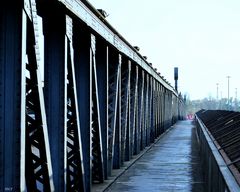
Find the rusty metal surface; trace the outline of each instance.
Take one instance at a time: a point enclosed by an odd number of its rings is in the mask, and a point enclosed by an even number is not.
[[[219,110],[202,110],[198,112],[197,111],[197,116],[200,118],[207,128],[210,136],[214,142],[215,145],[218,149],[222,156],[238,183],[240,184],[240,114],[239,112]]]
[[[125,191],[162,191],[166,192],[171,191],[192,191],[199,192],[204,191],[204,185],[201,173],[202,173],[200,162],[200,158],[198,152],[197,141],[194,127],[191,123],[191,121],[180,121],[163,137],[143,156],[120,177],[115,182],[111,187],[105,191],[112,191],[116,192]]]

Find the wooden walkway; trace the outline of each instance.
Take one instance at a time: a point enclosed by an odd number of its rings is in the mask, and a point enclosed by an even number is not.
[[[204,186],[198,150],[197,139],[194,125],[192,125],[192,121],[180,121],[157,142],[138,160],[130,167],[107,189],[104,191],[122,192],[126,191],[147,192],[157,192],[161,191],[163,192],[182,191],[186,192],[188,191],[201,192],[205,191]]]

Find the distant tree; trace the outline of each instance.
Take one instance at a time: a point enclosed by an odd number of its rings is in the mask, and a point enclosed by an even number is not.
[[[210,96],[207,98],[206,98],[199,100],[190,100],[188,97],[186,100],[186,114],[193,114],[200,110],[201,109],[218,110],[227,110],[240,111],[240,102],[236,99],[230,98],[229,105],[228,104],[228,100],[225,98],[218,100],[215,99]]]

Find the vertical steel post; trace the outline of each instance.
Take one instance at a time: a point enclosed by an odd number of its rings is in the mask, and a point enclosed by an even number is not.
[[[121,75],[122,59],[122,55],[119,54],[118,58],[119,62],[119,73],[117,81],[117,87],[116,94],[117,98],[116,103],[116,109],[115,107],[116,113],[115,126],[115,130],[114,134],[115,134],[114,138],[114,142],[113,151],[114,151],[113,156],[113,168],[115,169],[119,169],[121,165],[121,128]]]
[[[147,77],[146,82],[147,89],[146,87],[146,108],[145,115],[146,113],[145,126],[146,132],[145,130],[146,137],[145,146],[148,146],[149,145],[150,133],[150,124],[149,126],[150,120],[150,105],[149,107],[150,101],[150,77],[148,73]]]
[[[106,43],[101,39],[100,38],[96,38],[96,69],[98,80],[98,92],[99,104],[100,116],[101,120],[100,121],[101,125],[102,139],[102,143],[104,170],[104,178],[107,179],[108,177],[108,148],[108,104],[108,74],[108,47]]]
[[[159,107],[161,103],[161,99],[159,89],[159,82],[156,82],[156,107],[155,105],[156,109],[156,135],[159,136],[160,132],[160,128],[159,126],[161,114],[160,112],[161,108]]]
[[[64,135],[65,139],[64,144],[65,148],[64,163],[65,163],[64,170],[66,170],[65,175],[66,191],[85,191],[85,183],[83,163],[82,145],[80,129],[79,113],[76,87],[75,70],[74,65],[72,39],[73,33],[72,19],[68,16],[66,16],[66,24],[65,47],[65,91],[65,96],[64,98],[65,102],[64,111],[65,118],[64,127],[65,133]]]
[[[138,133],[139,127],[138,129],[139,124],[138,111],[138,104],[139,100],[138,96],[139,82],[139,75],[138,70],[139,70],[138,66],[136,66],[135,77],[136,82],[135,80],[134,93],[134,112],[133,119],[134,117],[133,124],[133,153],[135,156],[138,152]]]
[[[49,139],[47,129],[46,115],[45,110],[45,106],[44,102],[41,78],[40,73],[40,65],[39,38],[39,32],[37,14],[36,4],[35,0],[25,1],[24,6],[26,13],[26,19],[27,25],[25,37],[22,38],[26,41],[26,51],[21,54],[25,55],[25,63],[21,64],[25,66],[22,69],[22,82],[25,77],[26,86],[25,89],[25,98],[22,92],[22,104],[21,108],[25,108],[25,113],[22,113],[22,120],[25,119],[26,121],[25,126],[25,165],[25,169],[26,189],[29,191],[52,191],[54,190],[52,174],[52,167],[50,154]],[[24,139],[24,135],[23,137],[20,139]],[[21,146],[22,149],[24,146]]]
[[[53,178],[55,185],[55,190],[57,191],[66,189],[66,179],[64,175],[66,166],[64,162],[65,162],[65,152],[66,148],[65,144],[65,117],[64,113],[65,99],[65,69],[66,71],[65,62],[65,37],[66,27],[65,16],[63,10],[58,4],[51,3],[42,5],[46,7],[46,9],[43,15],[44,47],[45,61],[44,72],[44,86],[44,93],[46,104],[46,110],[49,136],[51,156],[53,164]],[[58,25],[55,25],[56,21],[60,21]],[[52,14],[52,10],[55,10],[54,14]]]
[[[90,107],[92,116],[91,117],[91,147],[92,147],[91,151],[92,169],[92,182],[95,183],[102,183],[104,179],[104,167],[103,163],[102,144],[102,140],[101,125],[100,120],[101,120],[99,108],[98,87],[98,81],[96,65],[96,38],[92,33],[91,35],[91,39],[90,60],[90,64],[92,67],[92,100],[91,105]]]
[[[127,65],[128,69],[127,82],[127,102],[126,119],[127,117],[126,122],[127,120],[126,127],[126,144],[125,157],[125,161],[129,161],[131,157],[131,138],[130,121],[130,109],[131,111],[130,107],[131,107],[130,103],[130,99],[131,89],[130,91],[131,85],[131,62],[132,61],[128,60]]]
[[[21,133],[25,128],[24,122],[21,126],[21,92],[25,94],[25,84],[21,84],[22,63],[25,64],[25,53],[23,54],[24,58],[22,58],[22,52],[25,52],[26,47],[22,44],[26,39],[22,40],[22,36],[26,33],[26,19],[21,16],[25,14],[23,11],[23,1],[14,1],[14,7],[12,1],[6,1],[0,5],[0,191],[7,191],[20,190],[20,177],[22,177],[21,168],[25,169],[20,163],[20,157],[25,156],[21,152],[21,145],[25,145],[23,140],[21,141]],[[23,127],[23,130],[20,128]]]
[[[121,110],[121,144],[120,142],[121,148],[121,163],[123,164],[124,161],[129,159],[129,99],[130,79],[130,65],[128,60],[123,57],[122,59],[121,76],[121,88],[120,92]]]
[[[149,132],[150,136],[149,134],[150,143],[153,143],[154,141],[154,106],[155,108],[154,101],[154,94],[153,81],[154,81],[153,77],[150,77],[150,91],[149,96],[150,94],[149,106],[150,118],[149,116],[150,120],[149,118],[150,134]]]
[[[92,67],[90,64],[90,56],[91,38],[91,34],[87,27],[81,23],[76,20],[73,20],[73,38],[74,60],[75,68],[76,84],[78,101],[78,105],[80,116],[80,130],[82,139],[83,159],[84,168],[85,182],[85,188],[87,192],[91,190],[92,179],[90,161],[90,155],[91,149],[90,142],[91,136],[90,138],[91,116],[92,116],[91,112],[92,92],[91,88],[92,82]]]
[[[158,105],[158,136],[163,133],[163,129],[161,125],[164,119],[163,118],[164,114],[165,114],[163,110],[163,97],[162,93],[161,88],[163,88],[161,84],[158,81],[157,85],[158,95],[159,100]]]
[[[115,137],[119,137],[118,131],[120,130],[118,129],[119,123],[119,119],[117,116],[119,108],[118,106],[119,104],[118,100],[119,96],[119,82],[120,77],[121,61],[120,56],[116,50],[110,49],[109,50],[109,66],[109,73],[108,82],[109,86],[108,93],[108,171],[109,171],[108,175],[111,175],[111,171],[113,167],[113,161],[115,154],[117,158],[117,156],[115,153]]]
[[[143,124],[144,120],[143,116],[144,112],[144,104],[143,106],[144,97],[143,92],[144,94],[144,72],[142,69],[139,77],[139,81],[138,98],[139,96],[138,105],[138,124],[139,122],[137,129],[138,127],[138,136],[137,143],[138,141],[138,146],[137,155],[143,148],[143,142],[142,144],[143,138],[143,129],[142,131],[143,127]]]

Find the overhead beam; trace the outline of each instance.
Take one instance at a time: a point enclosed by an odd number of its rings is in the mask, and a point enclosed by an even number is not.
[[[69,11],[75,15],[101,36],[109,43],[115,47],[118,51],[124,54],[134,61],[158,81],[167,89],[174,93],[176,95],[178,94],[177,93],[172,86],[162,79],[162,78],[146,61],[139,53],[135,51],[135,50],[117,31],[105,20],[99,15],[98,16],[92,12],[89,8],[91,5],[88,4],[88,6],[84,3],[78,0],[58,0],[63,4],[64,4]],[[94,9],[93,6],[92,9]]]

